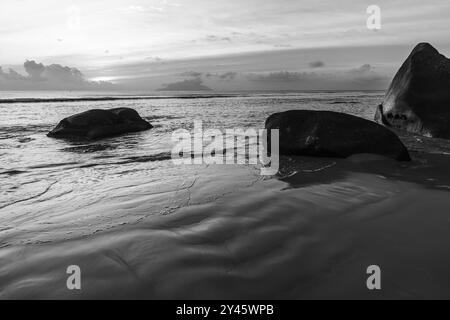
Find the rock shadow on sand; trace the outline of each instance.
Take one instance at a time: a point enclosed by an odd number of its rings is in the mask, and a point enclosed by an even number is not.
[[[330,184],[345,179],[354,173],[361,173],[374,175],[384,179],[404,182],[415,183],[431,189],[436,189],[446,191],[450,191],[450,173],[448,170],[448,163],[450,163],[450,155],[421,153],[412,153],[413,159],[411,162],[400,162],[380,156],[367,154],[355,155],[346,159],[322,158],[318,158],[294,156],[282,156],[280,159],[280,169],[278,177],[281,181],[287,182],[290,188],[302,188],[315,185],[326,184]]]

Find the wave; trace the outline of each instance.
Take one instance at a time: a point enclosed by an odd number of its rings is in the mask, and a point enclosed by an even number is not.
[[[139,100],[150,100],[173,99],[200,99],[223,98],[227,98],[240,97],[243,95],[235,94],[204,94],[200,95],[196,94],[187,94],[189,95],[157,96],[122,96],[86,97],[64,98],[20,98],[0,99],[0,104],[15,104],[19,103],[23,104],[28,103],[54,103],[77,102],[91,102],[114,101]]]
[[[112,165],[119,165],[135,163],[153,162],[162,161],[167,161],[172,159],[171,153],[169,152],[162,152],[164,153],[160,153],[151,155],[140,156],[128,157],[118,159],[119,161],[110,162],[106,162],[90,163],[81,165],[76,168],[90,168],[99,166]]]
[[[123,164],[139,162],[147,162],[164,161],[171,160],[172,156],[171,152],[161,152],[163,153],[153,154],[155,155],[137,156],[124,158],[124,161],[117,163],[119,164]]]
[[[332,104],[358,104],[362,102],[357,101],[351,101],[339,100],[337,101],[333,101],[329,103]]]
[[[6,171],[0,172],[0,175],[5,175],[12,176],[24,173],[27,171],[15,170],[8,170]]]
[[[78,154],[92,153],[100,151],[110,150],[114,150],[118,147],[113,145],[107,144],[90,144],[88,145],[82,145],[78,146],[68,147],[61,149],[62,151],[67,152],[80,153]]]

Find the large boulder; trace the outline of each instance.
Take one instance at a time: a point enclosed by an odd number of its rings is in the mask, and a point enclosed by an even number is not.
[[[138,113],[134,110],[129,108],[118,108],[114,109],[106,110],[95,109],[71,116],[62,120],[52,131],[48,133],[48,137],[59,138],[81,138],[93,140],[122,134],[132,132],[137,132],[151,129],[152,125],[140,117]]]
[[[440,53],[428,43],[420,43],[412,51],[395,76],[389,88],[382,104],[378,106],[375,118],[378,122],[388,126],[431,137],[450,139],[450,60]]]
[[[345,158],[355,154],[376,154],[392,158],[401,161],[409,161],[410,157],[408,151],[395,133],[377,123],[347,114],[325,111],[292,110],[271,115],[266,121],[265,129],[279,129],[280,139],[280,153],[286,155],[299,155],[321,157],[330,157]]]

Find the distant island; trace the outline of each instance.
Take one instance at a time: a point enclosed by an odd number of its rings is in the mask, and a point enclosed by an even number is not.
[[[193,79],[188,79],[168,84],[161,88],[157,90],[160,91],[212,91],[214,90],[202,84],[202,80],[199,78],[195,78]]]

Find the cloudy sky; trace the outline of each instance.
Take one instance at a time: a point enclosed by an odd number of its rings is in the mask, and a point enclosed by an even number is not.
[[[450,0],[377,0],[371,1],[339,0],[309,1],[299,0],[50,0],[0,0],[0,86],[9,89],[16,87],[32,88],[31,78],[42,85],[45,78],[52,86],[66,82],[81,87],[88,87],[92,81],[110,81],[118,87],[133,90],[154,90],[160,88],[178,90],[238,90],[384,89],[399,66],[416,43],[425,41],[431,43],[444,54],[450,57]],[[381,30],[369,30],[366,25],[368,5],[377,4],[381,9]],[[23,65],[27,59],[36,63],[29,65],[37,74],[30,74]]]

